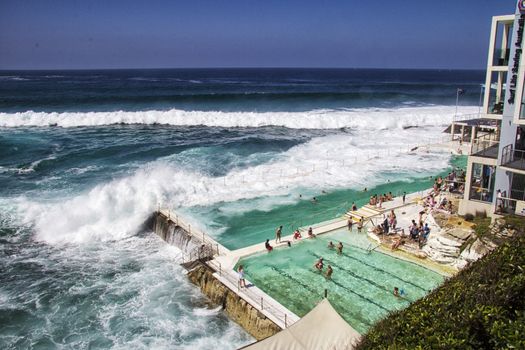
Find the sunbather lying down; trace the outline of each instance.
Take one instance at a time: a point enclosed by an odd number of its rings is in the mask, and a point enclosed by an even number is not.
[[[405,244],[406,241],[405,240],[403,237],[395,237],[391,246],[391,249],[392,251],[398,249],[399,246]]]

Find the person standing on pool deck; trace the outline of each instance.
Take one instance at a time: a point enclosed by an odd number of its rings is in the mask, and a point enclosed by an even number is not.
[[[239,284],[240,288],[246,288],[246,284],[244,276],[244,270],[243,265],[239,265],[238,270]]]
[[[283,226],[281,225],[276,231],[276,237],[275,242],[276,244],[281,242],[281,238],[282,230]]]
[[[362,217],[360,217],[358,222],[358,226],[357,227],[358,233],[361,233],[362,232],[363,224]]]

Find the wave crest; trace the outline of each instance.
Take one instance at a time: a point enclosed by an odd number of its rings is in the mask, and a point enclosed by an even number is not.
[[[153,110],[149,111],[80,112],[37,112],[31,111],[15,113],[0,113],[0,127],[39,127],[54,126],[65,127],[98,126],[121,124],[138,124],[151,125],[155,124],[180,126],[241,127],[255,127],[274,126],[295,129],[330,129],[351,128],[376,129],[403,128],[417,126],[443,125],[451,122],[455,107],[449,106],[434,106],[430,107],[370,108],[339,110],[316,110],[305,112],[232,112],[210,111],[187,111],[175,109],[164,111]],[[476,113],[478,107],[462,107],[461,112],[467,114]]]

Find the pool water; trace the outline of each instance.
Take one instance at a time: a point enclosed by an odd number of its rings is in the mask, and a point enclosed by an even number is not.
[[[220,203],[210,206],[189,207],[181,210],[181,214],[191,218],[202,226],[204,230],[213,236],[222,244],[230,249],[237,249],[264,241],[275,237],[275,230],[278,226],[283,225],[283,236],[290,234],[298,227],[306,226],[340,217],[349,209],[354,201],[360,207],[368,202],[370,195],[392,192],[396,197],[404,192],[409,193],[425,190],[432,186],[434,176],[424,176],[405,181],[394,181],[371,188],[366,192],[361,189],[335,189],[322,193],[311,193],[311,189],[302,191],[302,199],[298,199],[299,193],[292,193],[282,198],[283,204],[265,208],[265,203],[273,198],[261,198],[242,200],[229,203]],[[447,175],[451,168],[459,167],[464,168],[466,164],[466,156],[457,156],[450,158],[450,168],[443,171],[440,175]],[[315,205],[310,200],[315,195],[318,201]],[[255,209],[245,211],[246,207]]]
[[[325,288],[328,292],[328,299],[334,307],[349,324],[360,333],[366,332],[369,327],[392,311],[404,308],[414,301],[422,297],[443,282],[444,277],[439,274],[414,263],[391,256],[371,249],[375,246],[364,233],[360,234],[343,229],[311,239],[304,239],[287,247],[275,249],[271,252],[259,254],[242,259],[239,263],[244,265],[247,279],[296,314],[301,317],[311,310],[323,297]],[[335,244],[342,242],[344,246],[342,255],[327,247],[330,240]],[[312,267],[321,255],[324,259],[323,274]],[[332,280],[325,279],[324,272],[329,264],[333,267]],[[397,297],[393,294],[394,286],[405,292],[402,297]]]

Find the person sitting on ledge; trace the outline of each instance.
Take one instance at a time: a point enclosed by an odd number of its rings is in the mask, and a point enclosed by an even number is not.
[[[379,235],[383,234],[383,230],[381,226],[382,225],[378,225],[374,227],[372,231],[374,234]]]
[[[265,247],[269,253],[270,252],[273,250],[273,247],[270,245],[269,240],[268,238],[265,243]]]
[[[309,227],[308,232],[308,237],[311,238],[315,238],[316,236],[313,232],[313,231],[312,227]]]
[[[297,228],[294,232],[293,236],[293,240],[297,240],[302,238],[300,231]]]

